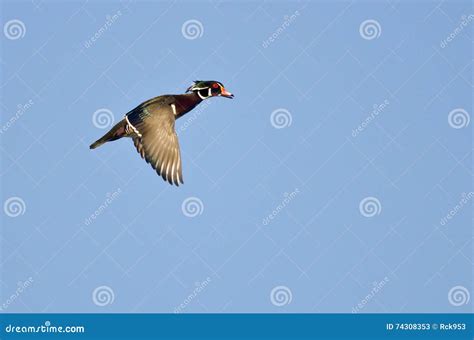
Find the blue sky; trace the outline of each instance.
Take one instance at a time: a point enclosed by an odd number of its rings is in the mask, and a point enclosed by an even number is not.
[[[446,2],[432,1],[419,2],[227,1],[172,2],[111,1],[103,2],[3,1],[1,46],[2,164],[1,301],[6,312],[469,312],[472,277],[472,10],[469,1]],[[216,79],[234,93],[236,99],[212,98],[176,122],[182,152],[184,184],[178,188],[169,186],[139,157],[130,140],[119,140],[92,151],[87,147],[140,102],[165,93],[183,93],[195,79]]]

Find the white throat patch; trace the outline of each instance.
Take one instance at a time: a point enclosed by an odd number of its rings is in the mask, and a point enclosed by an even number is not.
[[[203,100],[207,98],[208,97],[205,97],[201,95],[199,90],[198,89],[197,93],[199,97]]]

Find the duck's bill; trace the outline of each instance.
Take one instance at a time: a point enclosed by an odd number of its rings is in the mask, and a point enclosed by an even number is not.
[[[224,89],[223,89],[221,93],[221,96],[232,99],[234,96],[233,94]]]

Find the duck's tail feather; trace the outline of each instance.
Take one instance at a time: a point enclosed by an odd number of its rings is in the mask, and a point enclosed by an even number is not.
[[[94,149],[106,143],[107,142],[116,140],[121,138],[127,135],[127,131],[126,126],[127,124],[125,120],[122,120],[113,127],[102,137],[90,145],[90,149]]]

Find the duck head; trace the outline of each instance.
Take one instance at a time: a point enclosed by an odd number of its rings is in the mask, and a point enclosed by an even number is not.
[[[193,92],[197,94],[201,99],[206,99],[212,97],[220,96],[232,99],[234,95],[226,90],[223,84],[217,81],[194,81],[194,83],[188,88],[186,92]]]

